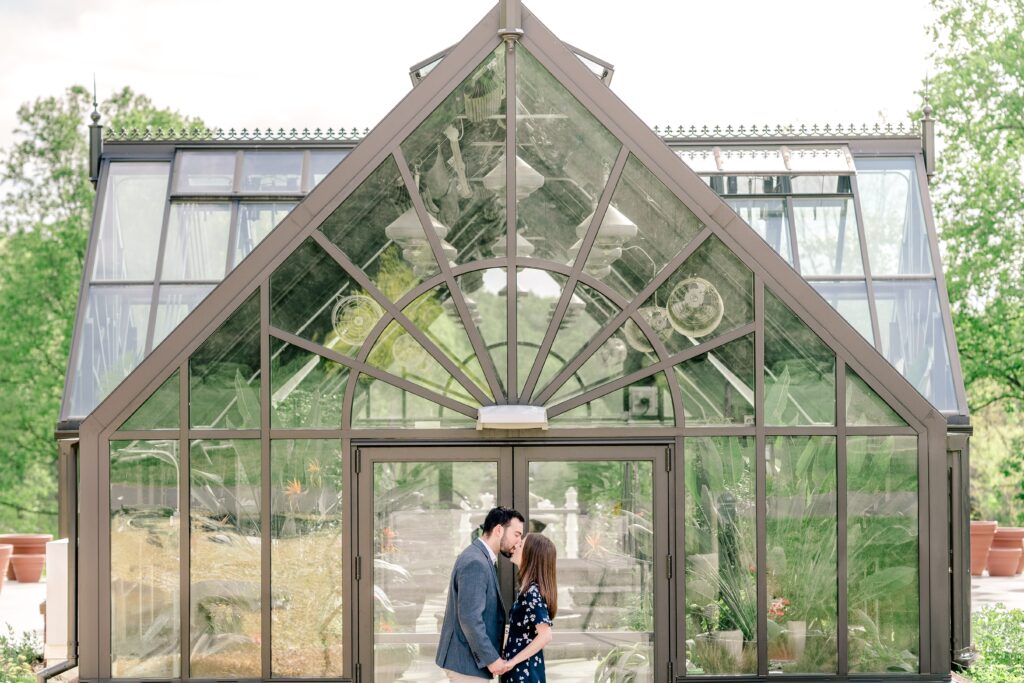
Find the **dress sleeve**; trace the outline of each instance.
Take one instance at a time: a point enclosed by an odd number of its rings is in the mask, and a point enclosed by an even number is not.
[[[541,624],[553,625],[550,616],[547,604],[540,591],[538,584],[534,583],[529,588],[526,602],[527,614],[527,620],[535,626]]]

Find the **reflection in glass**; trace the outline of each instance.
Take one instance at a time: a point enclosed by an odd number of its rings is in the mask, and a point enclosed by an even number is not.
[[[169,163],[119,163],[110,163],[95,244],[95,261],[92,280],[154,280],[169,172]]]
[[[374,676],[376,681],[447,681],[444,674],[434,663],[440,627],[444,615],[450,573],[457,557],[473,540],[488,511],[497,501],[497,465],[493,462],[396,462],[373,464],[373,610]]]
[[[392,301],[396,301],[422,281],[440,271],[421,222],[412,207],[410,198],[402,180],[395,160],[389,156],[323,223],[320,229],[352,262],[366,273],[378,289]],[[442,241],[448,234],[448,228],[435,220],[431,227]]]
[[[935,281],[893,281],[875,280],[874,285],[881,340],[881,350],[886,359],[898,370],[937,408],[944,411],[957,411],[957,406],[944,325]]]
[[[276,440],[271,442],[271,585],[274,601],[272,608],[271,667],[273,677],[338,677],[342,676],[343,628],[343,527],[342,451],[339,440]]]
[[[349,369],[344,366],[271,337],[271,424],[273,428],[320,428],[339,429],[341,425],[343,400]]]
[[[557,553],[559,607],[554,626],[555,640],[544,649],[547,670],[561,671],[568,680],[613,681],[618,673],[615,665],[628,667],[627,677],[637,681],[653,680],[654,620],[655,616],[654,589],[655,578],[653,498],[654,474],[651,461],[599,461],[582,462],[538,461],[529,462],[529,531],[542,533],[554,542]]]
[[[856,159],[857,179],[870,266],[873,276],[916,274],[932,275],[933,271],[929,244],[916,171],[916,159],[909,157],[901,158]]]
[[[70,386],[71,398],[68,412],[70,416],[83,417],[89,414],[143,359],[152,295],[152,286],[94,286],[89,288],[78,343],[78,355]]]
[[[241,202],[238,208],[238,225],[235,249],[230,267],[234,268],[243,259],[283,220],[294,207],[294,203],[287,202],[269,203],[259,203]]]
[[[259,296],[257,291],[245,302],[194,352],[189,360],[190,386],[189,407],[191,428],[258,429],[260,425],[260,338]]]
[[[765,420],[767,425],[830,425],[835,423],[836,398],[835,393],[835,354],[808,326],[770,291],[765,289],[765,343],[764,357],[765,387]]]
[[[147,398],[119,428],[120,431],[163,429],[177,429],[180,424],[180,385],[179,374],[177,369],[157,390]]]
[[[864,281],[841,281],[837,282],[819,281],[809,281],[815,290],[853,326],[861,335],[873,345],[873,338],[866,284]]]
[[[849,668],[851,673],[903,672],[911,674],[919,671],[919,622],[918,475],[917,436],[852,436],[847,439],[848,496],[848,588]]]
[[[755,674],[757,667],[756,508],[755,504],[754,439],[747,437],[687,438],[685,442],[686,597],[687,674]]]
[[[601,279],[625,297],[631,299],[685,247],[696,235],[703,226],[689,209],[655,176],[631,154],[611,200],[611,205],[599,231],[597,240],[587,259],[585,272]]]
[[[571,264],[578,252],[578,243],[584,236],[621,145],[603,125],[538,62],[525,50],[517,50],[517,112],[516,116],[517,192],[517,232],[530,243],[533,256]],[[594,251],[615,250],[637,231],[637,226],[615,208],[609,208],[600,231]],[[527,169],[532,169],[540,185],[533,189],[523,187],[529,181],[525,177]],[[503,181],[498,191],[504,197],[506,187]],[[504,181],[504,169],[498,169],[497,174]],[[606,269],[609,257],[600,260]],[[503,155],[498,164],[505,164]]]
[[[318,185],[326,176],[348,154],[348,150],[335,149],[311,150],[311,178],[313,187]]]
[[[355,388],[352,411],[352,427],[356,429],[401,429],[476,428],[476,419],[457,412],[383,381],[361,373]]]
[[[505,269],[494,268],[480,271],[473,271],[457,277],[457,284],[466,300],[467,306],[474,311],[474,317],[483,341],[491,356],[503,392],[507,384],[507,345],[508,341],[507,316],[507,278]]]
[[[159,345],[177,326],[193,310],[198,306],[214,287],[214,285],[161,285],[159,290],[153,341],[153,348]]]
[[[447,258],[459,264],[495,256],[506,247],[505,185],[503,178],[493,183],[484,178],[499,165],[503,168],[506,134],[505,127],[505,49],[500,45],[439,105],[400,146],[417,182],[423,203],[431,216],[450,230],[446,234],[452,248]],[[542,183],[543,179],[535,173],[534,179]]]
[[[609,337],[573,375],[572,379],[563,384],[545,404],[550,406],[579,395],[619,377],[625,376],[650,365],[659,359],[654,352],[640,352],[633,348],[624,340],[623,335],[616,334]],[[638,336],[633,338],[640,340],[646,347],[651,345],[639,328],[635,332]]]
[[[754,335],[748,335],[675,366],[675,370],[681,391],[686,423],[690,425],[752,425],[755,421],[754,398]]]
[[[178,508],[178,441],[110,441],[110,564],[111,676],[129,678],[172,678],[180,675],[180,566]]]
[[[517,275],[517,293],[518,299],[516,308],[518,343],[518,387],[523,387],[536,360],[538,351],[546,334],[556,307],[562,294],[566,281],[565,276],[548,271],[533,269],[519,269]],[[566,328],[572,325],[586,306],[585,302],[577,296],[572,296],[558,333],[563,334]]]
[[[175,192],[183,194],[223,194],[232,193],[236,158],[237,154],[233,151],[216,152],[200,151],[181,151],[177,154],[175,168]]]
[[[384,313],[383,308],[358,285],[313,239],[309,238],[293,251],[270,277],[271,302],[271,325],[348,356],[355,357],[363,343]]]
[[[298,193],[301,189],[302,167],[304,152],[300,150],[246,150],[243,154],[241,185],[241,192],[270,193]]]
[[[413,382],[438,394],[472,406],[478,406],[477,402],[467,390],[453,378],[447,370],[411,335],[396,321],[392,321],[385,329],[375,343],[367,358],[367,363],[391,374]]]
[[[626,387],[611,392],[573,409],[552,417],[548,420],[552,427],[569,428],[613,426],[627,427],[660,427],[675,425],[672,399],[664,373],[659,372],[653,376],[636,382]]]
[[[791,265],[793,264],[792,247],[790,243],[789,223],[786,205],[786,199],[737,199],[727,198],[727,202],[749,226]]]
[[[764,605],[768,613],[768,655],[770,672],[835,673],[837,665],[837,549],[836,452],[835,437],[769,437],[764,456],[767,462],[767,492],[766,549],[767,592]]]
[[[678,353],[753,320],[753,274],[717,237],[711,236],[662,284],[640,310],[661,336],[670,354]]]
[[[227,265],[228,246],[232,206],[228,203],[175,202],[171,206],[161,279],[167,281],[220,280],[224,277]]]
[[[858,230],[852,198],[836,199],[792,199],[801,274],[805,276],[822,275],[863,275],[863,264],[861,258]]]
[[[859,426],[905,426],[906,422],[869,386],[851,368],[847,367],[846,372],[846,420],[848,425]]]
[[[202,440],[192,442],[190,449],[190,530],[191,676],[198,678],[259,678],[261,674],[261,459],[260,440]]]

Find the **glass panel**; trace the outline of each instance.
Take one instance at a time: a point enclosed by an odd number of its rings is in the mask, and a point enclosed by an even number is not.
[[[161,279],[165,281],[207,280],[219,281],[224,277],[226,269],[231,216],[231,205],[227,203],[188,203],[172,203],[171,208]]]
[[[792,247],[790,243],[789,222],[786,204],[787,199],[726,199],[728,203],[751,228],[791,265],[793,264]]]
[[[165,163],[110,163],[95,248],[94,280],[154,280],[165,205],[170,164]]]
[[[273,428],[292,428],[301,429],[324,428],[337,429],[341,428],[343,398],[349,373],[349,368],[271,337],[271,423]]]
[[[845,281],[837,282],[809,281],[815,290],[834,308],[870,343],[874,346],[866,284],[862,281]]]
[[[716,236],[711,236],[664,282],[640,310],[662,338],[669,352],[678,353],[753,320],[753,274]]]
[[[271,442],[272,513],[271,518],[271,583],[274,599],[272,606],[271,668],[273,677],[334,678],[342,676],[343,636],[343,570],[346,560],[343,556],[343,483],[341,443],[336,440],[277,440]]]
[[[578,283],[567,310],[543,367],[534,396],[538,396],[541,390],[572,360],[579,354],[594,337],[620,310],[616,305],[595,290],[585,285]],[[642,353],[653,351],[648,341],[638,328],[627,321],[627,327],[623,329],[622,336],[634,351]]]
[[[755,439],[747,437],[712,437],[685,439],[685,472],[686,568],[687,674],[755,674],[757,669],[757,624],[755,477]]]
[[[383,381],[361,374],[355,389],[352,412],[352,426],[356,429],[401,429],[476,428],[476,420],[461,413],[449,409]]]
[[[539,63],[523,48],[516,52],[517,75],[516,184],[518,233],[530,243],[531,247],[521,246],[518,253],[565,263],[574,261],[580,241],[587,229],[621,145],[608,130]],[[616,212],[609,211],[598,239],[603,249],[612,250],[622,246],[624,239],[636,234],[636,225]],[[500,180],[500,194],[505,194],[505,173],[502,167],[484,178]],[[498,164],[504,165],[503,155]]]
[[[792,192],[792,185],[790,176],[762,175],[746,175],[742,176],[730,175],[726,176],[718,175],[702,176],[702,178],[718,195],[750,195],[773,194],[787,194]]]
[[[754,397],[754,335],[748,335],[675,366],[675,370],[681,391],[686,423],[690,425],[751,425],[755,423]]]
[[[765,376],[765,420],[767,425],[830,425],[835,423],[836,400],[835,393],[835,353],[783,303],[767,288],[765,294],[765,348],[764,352]]]
[[[791,191],[796,194],[852,194],[851,176],[847,175],[805,175],[803,176],[792,176],[790,179]]]
[[[265,203],[258,203],[240,202],[238,210],[238,223],[237,240],[230,268],[234,268],[243,259],[285,218],[295,205],[291,202]]]
[[[851,673],[902,672],[913,674],[919,671],[919,623],[918,472],[917,436],[852,436],[847,439],[848,498],[848,588],[849,668]]]
[[[177,153],[175,173],[176,181],[175,188],[176,192],[186,194],[206,194],[210,193],[223,194],[232,193],[236,156],[236,151],[212,152],[182,151]]]
[[[292,151],[246,150],[243,155],[241,186],[241,192],[256,192],[279,193],[283,192],[298,193],[301,189],[302,166],[304,151]]]
[[[930,248],[916,171],[916,160],[912,158],[856,159],[858,187],[870,267],[873,276],[933,273]]]
[[[261,674],[261,448],[259,440],[203,440],[191,442],[190,451],[190,533],[191,675],[196,678],[259,678]]]
[[[129,678],[172,678],[180,675],[180,564],[178,490],[179,445],[177,441],[110,441],[110,498],[111,676]]]
[[[450,574],[457,557],[473,539],[474,535],[497,496],[497,465],[493,462],[403,462],[399,463],[375,463],[373,469],[373,521],[374,645],[373,668],[375,681],[448,681],[434,662],[441,624],[443,620]]]
[[[347,156],[349,150],[333,149],[327,149],[325,150],[313,150],[311,153],[311,175],[313,187],[318,185],[326,176],[333,169]]]
[[[152,286],[94,286],[88,292],[79,340],[78,356],[74,373],[71,379],[71,396],[69,417],[85,417],[139,364],[143,357],[152,298]]]
[[[271,275],[271,325],[348,356],[355,357],[366,338],[384,314],[383,308],[360,287],[313,239],[309,238],[290,255]]]
[[[423,346],[396,321],[392,321],[378,339],[367,358],[367,363],[398,377],[406,379],[441,395],[475,407],[478,403],[461,384],[457,382]]]
[[[159,345],[205,298],[213,289],[215,285],[161,285],[159,289],[153,343],[153,348]]]
[[[597,350],[545,404],[550,406],[572,398],[609,381],[627,375],[650,365],[659,359],[653,352],[640,352],[630,346],[621,333],[610,336]],[[650,347],[649,340],[636,328],[633,339]]]
[[[608,426],[625,427],[660,427],[675,425],[673,405],[665,374],[660,373],[604,395],[578,407],[550,418],[550,426],[558,428],[583,428]]]
[[[655,176],[631,154],[611,200],[611,206],[604,217],[594,245],[587,259],[585,271],[607,283],[626,298],[631,299],[687,244],[693,239],[703,226],[687,207]]]
[[[460,264],[505,253],[506,227],[504,167],[505,129],[505,48],[499,45],[430,115],[400,146],[413,173],[426,208],[442,229],[434,228],[452,245],[448,258]],[[501,178],[487,176],[496,167]],[[539,175],[531,176],[534,183],[544,181]]]
[[[439,272],[439,268],[393,158],[389,157],[324,221],[320,229],[356,265],[360,267],[386,296],[395,301],[425,279]],[[435,221],[432,227],[442,241],[448,233],[448,228]]]
[[[869,386],[848,366],[846,372],[846,419],[848,425],[859,426],[905,426],[906,422]]]
[[[766,558],[769,672],[817,673],[837,671],[837,563],[836,449],[835,437],[814,437],[773,437],[766,443],[767,479],[767,554]]]
[[[801,273],[806,277],[816,275],[864,275],[857,225],[852,198],[837,199],[792,199]]]
[[[533,269],[519,269],[517,275],[517,293],[518,299],[516,308],[518,343],[518,386],[522,389],[537,357],[538,351],[546,334],[556,307],[564,289],[567,277],[548,271]],[[577,296],[572,296],[566,315],[585,307],[585,302]],[[563,324],[557,334],[561,334],[565,327]]]
[[[177,429],[180,425],[180,385],[179,374],[176,369],[161,385],[120,427],[121,431],[160,429]]]
[[[464,326],[447,287],[443,285],[420,296],[402,312],[450,359],[479,387],[487,394],[491,393]]]
[[[655,570],[653,547],[654,535],[653,467],[650,461],[533,462],[529,463],[530,532],[543,532],[556,546],[559,599],[554,641],[544,649],[546,668],[555,680],[584,681],[654,681],[653,654],[655,608],[654,596]]]
[[[888,361],[898,370],[938,409],[951,412],[957,410],[957,402],[954,390],[944,327],[935,281],[874,281],[881,342],[881,351]]]
[[[259,295],[258,290],[244,303],[194,352],[189,360],[190,384],[189,410],[191,428],[259,429],[260,425],[259,373],[260,369],[260,337]]]
[[[489,269],[470,272],[457,277],[457,284],[463,295],[477,325],[484,343],[487,347],[495,367],[502,390],[507,386],[507,360],[506,353],[508,336],[506,303],[507,299],[507,277],[505,269]]]

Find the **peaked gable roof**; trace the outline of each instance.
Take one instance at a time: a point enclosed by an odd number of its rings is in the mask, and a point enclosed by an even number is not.
[[[527,9],[523,8],[521,45],[669,189],[770,288],[869,385],[913,423],[945,427],[943,417],[797,273],[768,245],[754,235],[737,214],[674,154],[630,109]],[[83,432],[110,432],[162,384],[221,323],[258,288],[285,259],[330,216],[347,197],[436,109],[488,54],[502,44],[500,10],[496,7],[413,89],[318,187],[314,189],[239,267],[82,423]]]

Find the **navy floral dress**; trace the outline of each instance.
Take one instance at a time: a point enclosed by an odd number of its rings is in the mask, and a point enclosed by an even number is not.
[[[520,592],[511,609],[509,617],[509,631],[502,658],[507,660],[514,657],[528,646],[537,635],[537,625],[542,624],[552,625],[548,608],[537,583],[534,582]],[[502,683],[545,683],[546,679],[544,656],[542,650],[520,664],[501,676]]]

